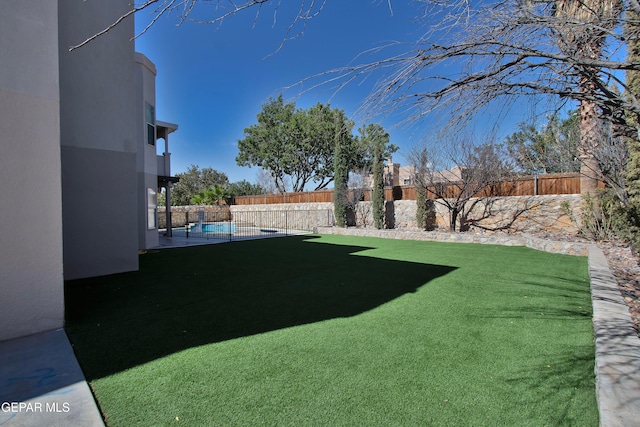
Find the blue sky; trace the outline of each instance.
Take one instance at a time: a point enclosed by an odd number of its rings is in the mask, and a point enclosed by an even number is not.
[[[308,23],[302,36],[286,42],[278,51],[291,21],[287,7],[299,6],[299,2],[284,2],[274,26],[273,17],[265,10],[254,25],[255,12],[246,11],[225,21],[221,27],[189,22],[177,26],[177,16],[167,15],[155,23],[151,29],[136,40],[136,50],[146,55],[157,67],[156,92],[156,113],[158,120],[177,123],[180,129],[170,137],[173,174],[184,172],[190,164],[212,168],[227,174],[231,182],[243,180],[254,182],[258,169],[236,166],[237,141],[243,138],[243,130],[256,122],[256,115],[265,101],[305,78],[330,69],[346,65],[361,52],[381,45],[390,40],[416,40],[420,27],[411,23],[417,11],[403,2],[393,2],[393,14],[386,1],[366,3],[361,0],[328,1],[324,10]],[[300,94],[305,87],[298,86],[284,92],[285,99],[295,100],[297,106],[307,108],[319,102],[331,102],[332,107],[343,109],[354,120],[356,111],[372,88],[373,79],[350,85],[337,93],[329,86]],[[403,164],[402,151],[412,143],[411,131],[393,128],[393,121],[382,121],[393,142],[402,148],[395,158]],[[136,28],[139,32],[150,19],[150,12],[142,11],[136,17]],[[205,8],[199,16],[207,17]]]
[[[254,183],[259,169],[236,166],[237,141],[243,138],[243,130],[256,122],[256,115],[269,97],[275,97],[287,87],[315,74],[346,65],[360,53],[392,41],[414,41],[421,35],[421,28],[413,22],[418,12],[410,2],[392,2],[392,12],[386,1],[330,0],[320,14],[309,22],[302,36],[285,42],[279,50],[299,1],[282,2],[275,25],[271,14],[266,9],[255,22],[255,11],[249,10],[228,19],[220,26],[187,22],[177,27],[177,16],[164,16],[136,40],[136,50],[146,55],[157,67],[156,92],[156,113],[158,120],[177,123],[180,129],[170,137],[173,174],[184,172],[190,164],[212,168],[227,174],[231,182],[244,180]],[[357,122],[354,132],[360,124],[355,112],[372,89],[374,78],[360,82],[354,82],[337,93],[329,86],[301,93],[305,86],[299,86],[284,92],[285,99],[294,99],[298,107],[307,108],[319,102],[331,102],[332,107],[343,109]],[[395,127],[392,119],[380,121],[391,135],[391,142],[399,146],[401,150],[394,155],[394,161],[407,164],[403,154],[423,137],[420,130]],[[136,28],[139,32],[148,23],[151,13],[143,10],[136,17]],[[197,12],[202,19],[207,17],[206,7]]]

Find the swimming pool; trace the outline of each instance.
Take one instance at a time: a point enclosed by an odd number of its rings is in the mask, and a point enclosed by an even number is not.
[[[206,223],[191,225],[190,232],[215,233],[225,233],[230,234],[236,232],[236,227],[233,223]],[[201,225],[201,229],[199,228]]]

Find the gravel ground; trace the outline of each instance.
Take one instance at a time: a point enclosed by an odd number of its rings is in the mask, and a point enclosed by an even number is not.
[[[611,270],[617,281],[624,300],[629,309],[633,323],[634,328],[640,338],[640,266],[638,257],[634,256],[630,248],[620,244],[608,242],[606,243],[600,243],[599,246],[603,251],[609,264]]]
[[[621,242],[599,242],[598,245],[602,250],[608,262],[611,271],[616,279],[625,303],[628,306],[634,329],[640,338],[640,258],[632,253],[631,249],[625,244]],[[553,240],[594,243],[576,235],[563,234],[538,234],[537,237]]]

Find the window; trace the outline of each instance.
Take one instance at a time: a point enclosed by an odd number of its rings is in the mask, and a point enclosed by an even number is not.
[[[411,179],[404,179],[403,182],[404,185],[410,185],[411,183]]]
[[[147,222],[148,230],[152,230],[157,228],[157,194],[155,190],[151,188],[147,188],[147,207],[148,215]]]
[[[147,103],[145,103],[145,110],[147,133],[147,144],[155,146],[156,140],[155,112],[155,107]]]

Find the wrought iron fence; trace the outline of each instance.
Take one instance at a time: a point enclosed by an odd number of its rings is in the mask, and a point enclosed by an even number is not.
[[[307,234],[314,231],[315,227],[330,226],[334,224],[333,210],[281,210],[277,211],[267,210],[245,211],[233,212],[229,211],[228,215],[223,215],[219,212],[208,212],[204,210],[194,212],[185,212],[180,214],[185,216],[172,229],[172,235],[177,237],[215,239],[230,241],[293,235]]]

